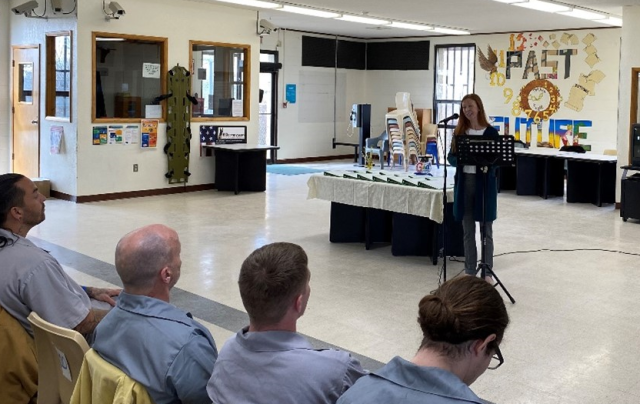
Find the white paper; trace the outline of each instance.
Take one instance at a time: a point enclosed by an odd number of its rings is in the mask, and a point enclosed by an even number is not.
[[[160,105],[145,105],[145,118],[148,119],[158,119],[162,118],[162,106]]]
[[[144,78],[153,78],[160,79],[161,75],[160,74],[161,65],[156,63],[143,63],[142,76]]]
[[[63,376],[71,382],[72,382],[72,379],[70,371],[68,362],[64,353],[57,348],[55,348],[57,352],[59,359],[61,371]]]
[[[139,137],[139,126],[130,125],[125,128],[124,133],[124,143],[125,145],[136,144]]]
[[[241,100],[232,100],[232,117],[242,117],[243,115],[243,101]]]

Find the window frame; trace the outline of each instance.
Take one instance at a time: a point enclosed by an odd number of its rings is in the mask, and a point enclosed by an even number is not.
[[[243,83],[244,87],[243,96],[243,117],[221,116],[193,116],[193,109],[191,109],[191,121],[196,122],[202,122],[221,121],[228,122],[249,121],[251,117],[251,45],[245,44],[226,43],[195,40],[189,40],[189,62],[191,75],[194,76],[195,70],[193,55],[193,45],[199,45],[234,48],[239,48],[244,49],[244,57],[243,66],[245,79]],[[234,79],[227,84],[238,84]],[[232,77],[234,73],[231,71],[227,73]]]
[[[141,41],[156,42],[160,45],[161,53],[160,59],[161,67],[161,90],[159,95],[167,94],[168,56],[168,37],[160,37],[118,33],[100,32],[94,31],[92,34],[92,123],[139,123],[145,117],[135,118],[118,118],[112,117],[100,118],[96,118],[96,73],[97,69],[96,62],[96,37],[118,38],[122,38],[126,40],[134,40]],[[158,119],[161,122],[166,122],[166,117],[167,111],[166,102],[161,103],[162,109],[162,117]]]
[[[45,51],[46,80],[45,91],[45,120],[61,122],[72,122],[73,98],[73,31],[64,31],[46,32]],[[55,43],[56,37],[69,36],[69,117],[61,117],[55,115],[56,107],[56,97],[57,93],[56,86],[56,76]]]

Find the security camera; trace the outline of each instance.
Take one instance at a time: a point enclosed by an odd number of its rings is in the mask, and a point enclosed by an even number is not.
[[[38,2],[34,0],[32,0],[17,6],[11,9],[14,14],[18,15],[23,14],[26,16],[30,16],[33,12],[38,6]]]
[[[120,4],[115,1],[111,1],[109,4],[109,8],[114,16],[120,16],[125,14],[125,11]]]
[[[62,6],[62,0],[51,0],[51,4],[53,9],[55,13],[58,13],[63,11]]]
[[[268,35],[278,30],[278,29],[279,28],[269,21],[264,19],[260,19],[259,24],[258,35],[262,36],[263,35]]]

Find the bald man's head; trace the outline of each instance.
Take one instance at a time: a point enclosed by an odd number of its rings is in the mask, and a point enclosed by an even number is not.
[[[131,292],[143,293],[154,288],[159,281],[165,282],[169,289],[178,281],[181,266],[180,253],[181,247],[178,235],[174,230],[164,225],[157,224],[143,227],[127,234],[120,240],[116,248],[115,259],[116,269],[123,283],[125,290]]]

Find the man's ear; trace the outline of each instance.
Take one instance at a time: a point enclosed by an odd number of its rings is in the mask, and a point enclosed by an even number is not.
[[[159,276],[162,283],[169,284],[171,283],[172,276],[172,272],[170,268],[168,267],[163,267],[159,273]]]
[[[301,313],[304,305],[303,302],[303,296],[302,294],[298,294],[294,300],[294,309],[297,313]]]
[[[21,207],[19,207],[15,206],[11,208],[9,213],[15,220],[20,221],[22,217],[23,211]]]

